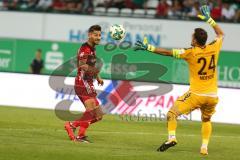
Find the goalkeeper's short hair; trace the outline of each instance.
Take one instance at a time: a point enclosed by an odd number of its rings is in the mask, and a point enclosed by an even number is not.
[[[201,28],[196,28],[194,33],[194,37],[199,45],[203,46],[204,44],[205,46],[208,36],[207,32],[203,29]]]

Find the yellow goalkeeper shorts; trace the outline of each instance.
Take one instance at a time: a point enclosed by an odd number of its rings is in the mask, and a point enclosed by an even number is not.
[[[215,108],[218,102],[218,97],[202,96],[192,93],[188,91],[184,95],[180,97],[175,101],[173,107],[169,110],[172,112],[176,114],[176,115],[187,114],[196,109],[200,109],[202,114],[202,119],[203,121],[207,119],[211,120],[210,119],[211,117],[215,112]]]

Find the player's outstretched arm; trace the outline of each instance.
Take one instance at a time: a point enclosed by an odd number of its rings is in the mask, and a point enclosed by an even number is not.
[[[215,32],[218,37],[224,36],[224,32],[223,31],[220,27],[214,20],[210,15],[210,10],[208,6],[206,5],[204,5],[200,7],[200,12],[201,10],[202,15],[198,15],[198,17],[202,20],[206,21],[210,26],[212,26]]]

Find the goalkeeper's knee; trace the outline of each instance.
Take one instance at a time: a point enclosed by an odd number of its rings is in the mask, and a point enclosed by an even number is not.
[[[211,121],[211,116],[209,115],[202,115],[201,118],[202,122],[207,122]]]
[[[169,121],[176,120],[178,116],[178,114],[172,110],[169,110],[167,114],[167,121]]]

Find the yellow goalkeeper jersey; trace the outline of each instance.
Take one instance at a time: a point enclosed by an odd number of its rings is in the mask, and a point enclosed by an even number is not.
[[[201,94],[217,94],[217,66],[219,54],[220,50],[222,46],[223,37],[217,37],[214,41],[208,44],[203,48],[198,47],[194,47],[186,49],[182,49],[182,50],[181,54],[177,55],[175,55],[175,57],[183,59],[188,63],[189,67],[189,71],[190,77],[189,76],[190,86],[190,91],[194,93]]]

